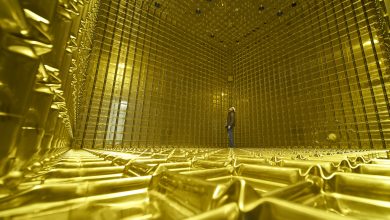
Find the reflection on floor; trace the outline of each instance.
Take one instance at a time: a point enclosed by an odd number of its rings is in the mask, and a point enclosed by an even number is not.
[[[79,150],[71,150],[57,157],[46,160],[42,169],[35,169],[22,178],[9,176],[3,180],[2,197],[0,201],[0,218],[25,219],[185,219],[346,219],[390,219],[390,151],[318,149],[235,149],[202,148],[152,149],[134,148],[122,150],[97,150],[93,149]]]

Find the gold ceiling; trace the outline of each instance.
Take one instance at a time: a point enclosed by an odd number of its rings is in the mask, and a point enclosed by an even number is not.
[[[247,37],[253,33],[265,30],[267,26],[277,24],[292,12],[300,7],[305,3],[293,0],[283,1],[271,1],[251,0],[247,1],[233,0],[188,0],[184,1],[170,0],[150,0],[142,3],[145,8],[149,7],[155,9],[161,10],[164,15],[178,25],[183,25],[191,34],[203,37],[210,43],[218,43],[226,47],[239,43],[243,38]]]

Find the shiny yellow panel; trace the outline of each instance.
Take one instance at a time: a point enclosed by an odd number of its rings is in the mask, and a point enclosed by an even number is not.
[[[142,146],[174,145],[179,146],[224,146],[226,142],[224,127],[225,111],[228,107],[227,74],[227,49],[219,45],[215,45],[187,32],[185,28],[168,19],[168,15],[163,14],[161,9],[147,2],[102,1],[97,23],[93,52],[87,72],[88,76],[85,105],[80,113],[82,120],[77,131],[76,144],[88,148]]]
[[[390,57],[389,0],[321,0],[311,1],[203,0],[0,0],[0,219],[232,219],[390,219],[390,112],[389,91]],[[234,133],[235,147],[228,148],[231,144]]]
[[[386,148],[388,140],[387,122],[389,118],[388,75],[389,68],[385,60],[389,60],[389,53],[385,46],[387,40],[382,37],[388,36],[379,26],[381,16],[377,7],[378,2],[334,1],[318,1],[314,2],[303,2],[294,7],[286,7],[278,20],[274,17],[260,25],[261,28],[234,45],[233,64],[235,79],[235,88],[239,98],[235,100],[240,118],[237,127],[237,141],[239,146],[258,147],[256,146],[291,147],[301,146],[312,147],[353,148]]]

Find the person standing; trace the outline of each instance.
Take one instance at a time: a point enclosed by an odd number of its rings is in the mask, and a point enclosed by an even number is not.
[[[235,125],[235,109],[234,107],[230,107],[228,111],[227,120],[226,126],[225,126],[227,129],[229,143],[229,147],[232,148],[235,146],[234,143],[234,137],[233,132]]]

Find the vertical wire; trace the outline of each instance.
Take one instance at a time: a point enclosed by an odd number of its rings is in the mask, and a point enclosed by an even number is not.
[[[318,58],[316,59],[321,59],[321,63],[320,61],[318,72],[320,80],[320,93],[321,99],[320,97],[321,102],[320,106],[321,110],[319,110],[317,107],[317,111],[322,111],[322,117],[317,116],[317,126],[318,124],[317,130],[318,128],[317,133],[318,137],[313,137],[316,138],[320,138],[322,134],[321,131],[325,130],[325,123],[320,123],[319,120],[326,120],[327,116],[326,111],[327,111],[326,104],[326,95],[325,91],[327,90],[331,91],[329,81],[329,78],[323,74],[327,69],[327,62],[325,49],[326,49],[323,35],[323,31],[321,27],[321,23],[320,14],[321,12],[317,11],[315,18],[316,21],[311,20],[312,22],[311,21],[312,27],[316,22],[318,27],[318,29],[320,33],[318,34],[320,38],[319,44],[320,46],[321,52],[318,53]],[[321,140],[312,140],[315,144],[322,145],[320,141]],[[323,7],[318,7],[324,9],[323,14],[325,14],[325,12],[326,8],[324,4]],[[323,59],[319,56],[323,55]],[[328,80],[323,81],[327,78],[328,78]],[[334,112],[334,109],[330,110]],[[314,35],[314,31],[313,29],[313,33]],[[324,67],[325,65],[325,69],[324,71]],[[322,126],[319,125],[322,124]]]
[[[94,135],[93,142],[93,146],[95,146],[97,141],[97,136],[100,125],[100,121],[102,117],[102,108],[104,100],[105,94],[105,90],[107,83],[107,79],[109,74],[111,57],[113,52],[113,45],[115,33],[117,25],[117,18],[120,16],[117,14],[115,14],[115,22],[111,35],[110,40],[110,44],[109,53],[106,55],[108,56],[106,68],[105,69],[102,91],[100,95],[100,101],[98,109],[97,118]],[[121,3],[117,2],[118,5],[116,9],[119,13],[120,4]],[[102,140],[103,145],[103,149],[105,147],[104,144],[104,140]],[[112,2],[114,1],[110,1],[110,7]],[[104,133],[108,133],[105,129]]]
[[[362,8],[363,6],[364,19],[368,32],[370,38],[371,46],[375,59],[375,63],[377,68],[379,77],[381,84],[382,91],[385,101],[388,115],[390,116],[390,106],[385,85],[383,78],[382,71],[379,64],[377,52],[375,46],[374,39],[372,31],[369,20],[368,19],[367,8],[364,1],[361,0]],[[374,105],[379,132],[381,139],[382,148],[386,150],[386,145],[385,138],[383,132],[381,121],[378,108],[376,101],[375,100]],[[370,88],[372,92],[373,92],[372,84],[370,81]],[[372,1],[369,2],[373,3]],[[373,93],[371,94],[374,95]]]
[[[148,29],[148,25],[146,25],[145,30],[145,39],[147,34],[147,30],[150,29],[149,35],[150,34],[148,45],[147,61],[145,71],[145,79],[143,91],[143,96],[141,108],[140,110],[141,114],[140,118],[141,118],[142,121],[144,117],[144,112],[145,108],[144,107],[145,103],[145,99],[149,99],[146,95],[147,87],[148,84],[149,68],[151,64],[150,62],[150,58],[152,53],[151,49],[152,41],[155,30],[155,22],[154,22],[150,25],[153,27],[149,28]],[[141,126],[139,135],[138,139],[143,142],[142,137],[142,133],[143,125],[141,120],[140,126]],[[147,8],[145,19],[148,20],[148,16],[150,7]],[[152,17],[155,18],[155,10],[153,10],[153,12]],[[143,146],[148,146],[147,143],[147,138]],[[147,131],[145,128],[145,137],[147,137]],[[148,121],[150,120],[148,116]],[[150,22],[146,22],[147,24]],[[144,127],[147,128],[148,126]]]
[[[117,125],[114,132],[113,144],[117,142],[116,141],[118,137],[118,125],[120,117],[122,116],[121,107],[122,100],[124,99],[124,86],[126,83],[128,60],[129,56],[128,55],[131,47],[131,43],[133,27],[133,23],[135,15],[136,0],[132,4],[132,8],[130,9],[129,1],[127,1],[126,4],[126,15],[124,19],[124,25],[123,29],[127,28],[126,23],[127,25],[127,16],[130,12],[131,13],[129,32],[128,38],[125,42],[126,48],[125,53],[125,58],[123,70],[123,74],[119,98],[119,104],[117,110],[116,120],[115,124]],[[121,140],[121,148],[124,148],[124,140],[125,136],[124,129],[126,125],[124,122],[123,127],[121,130],[122,133],[120,134]],[[127,111],[129,104],[130,103],[126,102],[126,108],[125,112],[128,112]],[[125,120],[125,117],[121,119],[121,120]]]
[[[93,79],[93,84],[91,96],[88,107],[86,123],[85,124],[82,140],[82,145],[83,147],[85,143],[85,139],[89,130],[88,127],[91,117],[91,111],[93,107],[92,103],[93,103],[96,90],[95,90],[98,79],[99,70],[100,62],[99,62],[101,57],[102,57],[103,52],[102,48],[103,48],[105,34],[106,34],[109,15],[109,10],[111,6],[112,1],[111,0],[107,9],[106,17],[102,16],[99,18],[104,21],[105,19],[103,32],[101,38],[101,42],[99,46],[99,54],[97,58],[96,65],[95,73]],[[90,147],[94,148],[94,146],[95,142],[93,138],[92,142],[92,146]],[[100,7],[99,11],[101,11],[103,7]],[[102,0],[101,5],[102,5],[103,0]]]
[[[122,48],[125,26],[125,21],[127,17],[127,14],[128,0],[124,6],[125,10],[124,12],[125,14],[124,20],[122,24],[122,29],[120,32],[120,38],[119,47],[117,51],[118,53],[115,63],[116,64],[114,73],[113,84],[111,91],[109,105],[107,115],[108,113],[108,116],[106,120],[105,131],[103,143],[103,148],[105,148],[106,142],[110,140],[107,140],[107,135],[108,133],[111,138],[112,136],[111,146],[115,146],[115,140],[114,135],[111,135],[111,128],[108,127],[110,126],[114,126],[114,130],[115,132],[117,125],[118,127],[118,113],[120,112],[121,104],[118,97],[115,97],[116,84],[119,66],[119,62],[121,57],[122,52]],[[112,111],[113,99],[115,99],[118,98],[118,104],[117,113],[114,119],[112,117]],[[118,2],[118,9],[117,16],[115,22],[115,23],[119,25],[118,19],[120,16],[121,12],[120,10],[121,2]],[[114,30],[113,33],[113,41],[117,36],[115,34],[116,30]],[[122,83],[124,80],[124,71],[122,74]],[[110,124],[110,120],[112,124],[112,120],[116,120],[115,121],[114,125]]]
[[[357,119],[356,114],[355,108],[356,104],[353,102],[352,91],[351,89],[349,80],[346,82],[348,83],[349,95],[351,107],[352,112],[354,121],[355,128],[355,132],[357,135],[357,139],[358,147],[361,148],[362,148],[362,144],[361,144],[359,128]],[[351,39],[351,34],[350,36],[351,31],[350,30],[347,22],[347,18],[343,3],[343,1],[341,0],[340,2],[342,10],[343,10],[344,24],[347,33],[346,35],[348,40],[347,41],[349,48],[349,50],[351,54],[351,58],[354,65],[355,68],[356,66],[355,58],[354,56],[352,47],[353,47]],[[349,77],[347,73],[346,62],[348,61],[344,61],[345,75],[346,79],[350,78]],[[356,70],[354,67],[355,72],[356,74]]]
[[[356,25],[359,38],[359,43],[364,63],[364,68],[366,75],[369,88],[371,101],[372,101],[375,113],[374,113],[377,120],[377,124],[379,128],[380,125],[381,127],[379,119],[378,110],[377,108],[375,94],[373,90],[372,83],[367,60],[366,53],[364,50],[364,48],[360,30],[357,19],[356,21]],[[370,141],[370,147],[374,149],[374,145],[371,133],[372,133],[372,130],[370,125],[370,133],[369,137]],[[361,1],[362,7],[364,12],[365,8],[363,6],[364,4],[365,3]],[[366,16],[366,13],[363,14]]]
[[[141,30],[136,35],[141,37],[142,41],[140,50],[141,52],[139,65],[138,76],[138,81],[136,82],[137,86],[135,97],[134,111],[133,116],[133,121],[131,133],[131,139],[134,143],[135,131],[137,128],[139,133],[140,132],[141,118],[138,118],[138,114],[137,113],[139,100],[140,88],[141,80],[143,73],[143,67],[144,55],[145,49],[144,51],[145,45],[145,38],[146,33],[143,33],[143,37],[140,36]],[[142,7],[144,3],[144,2],[141,3],[140,12],[140,23],[143,18],[142,14],[143,12]],[[145,16],[145,21],[144,32],[146,32],[147,27],[148,29],[148,24],[149,24]],[[140,140],[138,138],[137,140],[137,146],[141,145],[140,144]],[[146,13],[150,12],[149,11],[149,6],[148,9]],[[139,121],[138,128],[137,125],[137,121]]]
[[[155,87],[156,67],[158,64],[158,43],[154,42],[153,44],[154,52],[154,61],[152,70],[151,70],[153,74],[152,76],[151,83],[152,87],[151,85],[150,99],[148,109],[149,109],[148,114],[148,120],[146,138],[147,141],[146,146],[152,146],[156,143],[154,143],[155,139],[155,128],[152,126],[155,125],[151,123],[153,120],[154,113],[153,108],[155,92],[154,93]],[[156,8],[153,13],[153,19],[157,20],[157,22],[154,22],[154,26],[156,26],[156,30],[153,32],[156,36],[155,37],[156,40],[158,36],[160,36],[161,31],[160,30],[160,20],[156,14]]]
[[[369,138],[369,142],[371,145],[371,137],[369,121],[368,119],[366,105],[364,100],[364,96],[362,90],[362,84],[360,79],[355,56],[355,52],[353,52],[353,48],[351,47],[350,46],[351,58],[353,62],[355,76],[357,83],[358,89],[361,107],[362,107],[365,124],[366,131]],[[349,0],[351,6],[353,15],[353,19],[357,33],[358,38],[360,39],[360,35],[356,11],[353,0]],[[359,41],[359,45],[361,45],[361,41]],[[360,140],[360,133],[358,133]],[[364,148],[364,145],[360,147]],[[361,139],[360,142],[361,144]]]
[[[331,60],[333,67],[332,69],[336,72],[335,73],[334,75],[336,79],[335,81],[336,83],[337,95],[339,98],[338,103],[341,107],[341,109],[336,109],[336,107],[334,107],[335,113],[335,119],[337,124],[338,132],[340,139],[342,138],[342,131],[341,126],[337,118],[337,111],[341,111],[341,115],[343,122],[345,132],[346,130],[346,119],[343,101],[342,93],[340,84],[340,80],[338,75],[338,71],[336,67],[337,65],[335,54],[338,53],[334,50],[335,46],[339,46],[340,52],[340,56],[342,57],[343,56],[342,52],[342,48],[338,45],[334,44],[333,41],[330,41],[331,49],[332,53],[331,54],[332,59]],[[331,16],[333,16],[333,20],[335,25],[337,36],[338,43],[341,44],[340,35],[339,28],[338,30],[338,25],[335,8],[333,1],[330,1],[331,8],[332,14],[331,12]],[[341,143],[339,140],[338,145],[339,149],[341,147]],[[347,133],[347,142],[349,142],[349,137]],[[329,20],[327,15],[327,21],[329,25]],[[334,104],[337,101],[333,101]],[[328,29],[329,31],[329,27],[328,25]]]
[[[139,36],[138,32],[140,31],[141,17],[141,9],[137,8],[136,3],[134,3],[135,7],[133,8],[135,9],[134,13],[136,13],[136,10],[138,10],[138,19],[137,30],[133,32],[136,32],[134,46],[133,56],[132,61],[133,61],[131,67],[132,67],[128,94],[127,99],[128,106],[129,107],[131,103],[130,101],[132,93],[133,85],[134,74],[135,68],[136,60],[138,49],[138,44]],[[127,109],[125,115],[125,123],[124,134],[126,140],[128,125],[129,127],[128,122],[129,113],[130,109],[128,107]],[[129,137],[130,135],[129,144],[132,145],[131,133],[130,132]],[[131,36],[128,37],[132,39],[133,29],[135,28],[131,28]],[[127,55],[128,57],[130,53],[130,52],[128,50]],[[141,4],[143,5],[143,1]]]
[[[337,20],[336,13],[334,9],[335,7],[333,2],[332,0],[334,18],[336,22],[336,28],[338,36],[339,47],[341,58],[343,69],[343,71],[347,86],[348,90],[348,95],[349,99],[348,100],[351,107],[353,116],[354,124],[356,124],[357,123],[356,118],[353,107],[354,106],[352,97],[350,84],[349,79],[347,72],[346,62],[347,62],[345,58],[344,48],[342,47],[343,43],[341,39],[340,30],[340,24]],[[349,130],[347,126],[347,116],[345,112],[345,108],[344,103],[342,100],[341,106],[344,117],[343,116],[344,122],[344,126],[347,139],[348,148],[351,148],[351,142],[348,130]],[[345,20],[345,12],[343,8],[342,11],[343,17]],[[341,6],[341,8],[343,7],[342,2],[338,2]],[[338,93],[342,94],[341,88],[340,88]],[[347,30],[347,36],[348,34],[348,28]],[[343,96],[341,94],[341,100]]]

